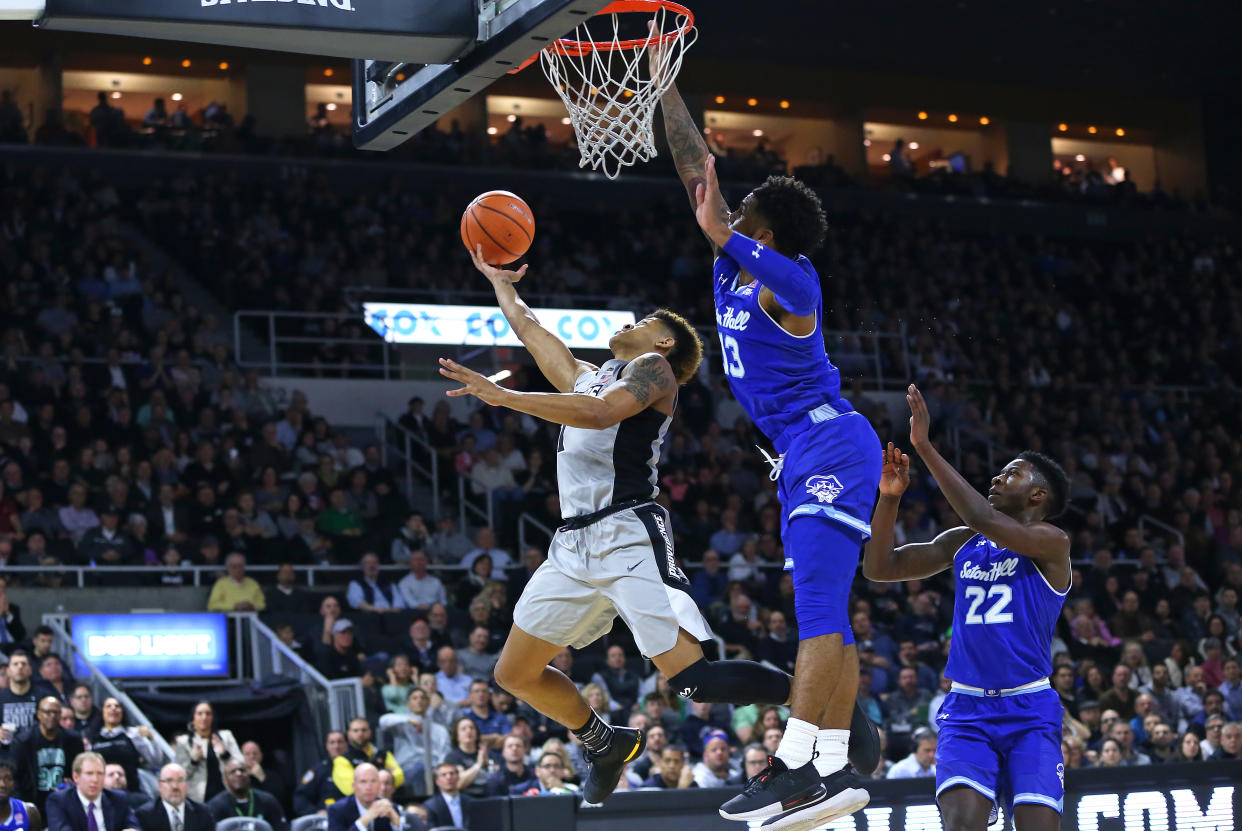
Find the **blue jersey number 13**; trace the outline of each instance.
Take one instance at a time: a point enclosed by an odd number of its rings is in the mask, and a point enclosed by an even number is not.
[[[737,341],[734,337],[720,333],[724,371],[727,376],[735,378],[744,378],[745,370],[741,360],[740,349]]]

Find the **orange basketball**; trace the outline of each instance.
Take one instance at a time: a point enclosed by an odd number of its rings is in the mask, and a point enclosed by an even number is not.
[[[489,264],[496,265],[511,263],[526,253],[532,243],[535,230],[533,212],[524,200],[509,191],[495,190],[478,195],[468,206],[461,219],[461,234],[463,242],[469,251],[473,252],[477,245],[482,245],[483,260]]]

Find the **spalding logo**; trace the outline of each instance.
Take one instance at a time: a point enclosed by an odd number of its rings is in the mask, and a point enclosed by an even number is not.
[[[217,6],[247,3],[295,3],[299,5],[317,6],[351,12],[356,11],[351,0],[200,0],[201,7]]]

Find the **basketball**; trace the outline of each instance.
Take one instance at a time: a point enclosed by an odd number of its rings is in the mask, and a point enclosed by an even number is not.
[[[518,196],[508,191],[494,190],[479,195],[467,207],[461,218],[461,234],[463,242],[469,251],[474,252],[477,245],[482,245],[482,255],[485,262],[492,265],[508,264],[520,258],[529,248],[533,240],[535,225],[533,213],[527,203]]]

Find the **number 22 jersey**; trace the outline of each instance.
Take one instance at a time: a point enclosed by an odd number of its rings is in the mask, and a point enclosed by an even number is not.
[[[956,580],[954,615],[950,649],[945,675],[953,681],[991,691],[1016,688],[1047,677],[1051,674],[1051,642],[1068,588],[1062,592],[1054,589],[1032,559],[998,546],[981,535],[975,534],[955,554],[953,564]]]

